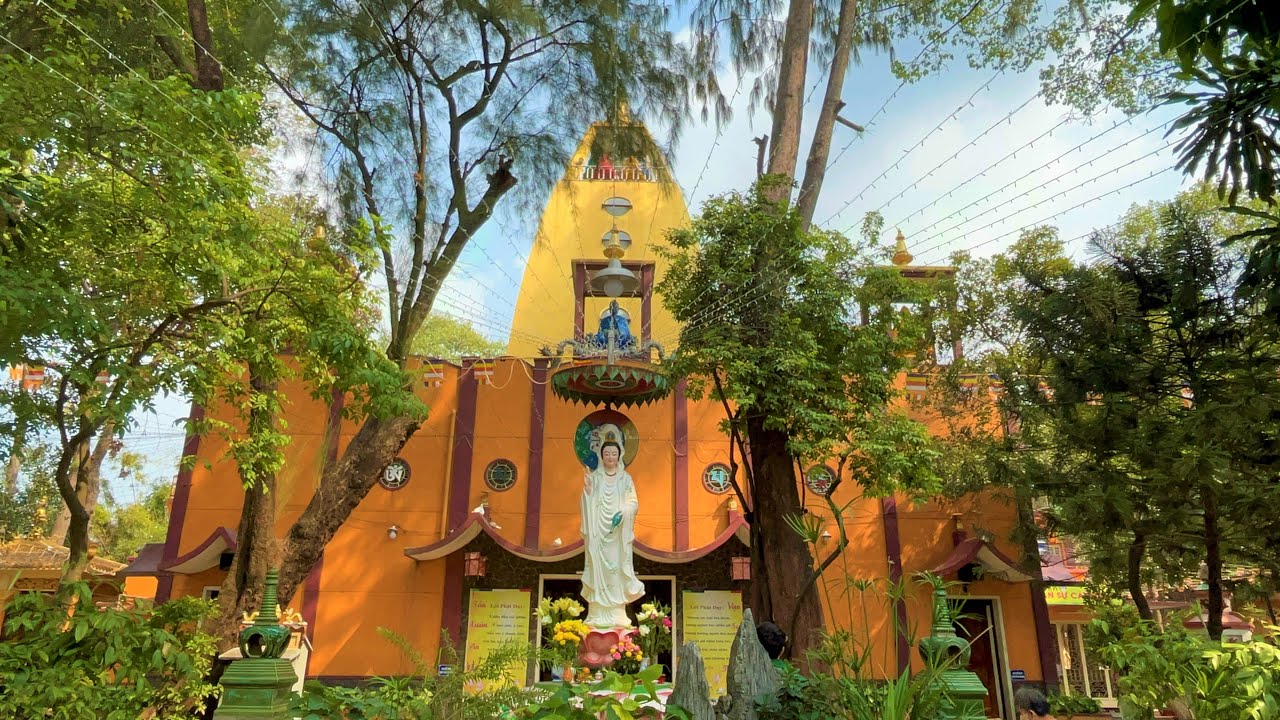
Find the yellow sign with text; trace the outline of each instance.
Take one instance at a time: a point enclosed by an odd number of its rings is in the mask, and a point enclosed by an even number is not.
[[[1082,586],[1046,586],[1044,590],[1047,605],[1084,605],[1085,588]]]
[[[515,643],[527,644],[529,640],[529,626],[531,614],[530,591],[505,589],[493,590],[480,590],[474,589],[470,592],[465,655],[465,666],[469,671],[482,663],[496,650]],[[485,683],[486,687],[499,687],[512,683],[522,687],[526,681],[527,663],[522,659],[516,659],[509,667],[503,680]]]
[[[683,642],[697,642],[702,656],[712,697],[717,697],[726,694],[727,674],[731,648],[743,616],[743,601],[740,593],[732,591],[686,591],[682,593]]]

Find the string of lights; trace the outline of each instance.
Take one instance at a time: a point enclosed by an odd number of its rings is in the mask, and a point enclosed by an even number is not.
[[[828,172],[852,145],[855,141],[865,136],[867,131],[874,125],[879,117],[888,107],[906,85],[908,80],[903,79],[877,109],[865,125],[863,132],[855,133],[836,155],[826,165],[824,172]],[[933,38],[921,48],[907,65],[912,65],[919,61],[929,49],[946,38],[969,14],[954,21],[946,30]],[[1008,7],[1010,0],[1005,0],[993,13],[998,14]],[[981,6],[981,0],[978,1],[969,12],[971,13]],[[830,217],[821,224],[825,225],[830,221]]]
[[[970,107],[977,95],[986,90],[1005,72],[1001,69],[981,85],[934,127],[914,144],[904,151],[902,155],[847,201],[842,206],[823,221],[821,225],[825,225],[843,213],[851,205],[862,198],[866,192],[876,187],[877,183],[898,167],[916,150],[920,148],[948,122],[958,116],[965,108]],[[1013,111],[1010,116],[1029,104],[1033,97]]]
[[[1059,128],[1071,118],[1069,116],[1052,128],[1029,142],[1025,143],[948,190],[893,223],[888,224],[886,228],[901,226],[914,217],[952,195],[956,191],[964,187],[1022,151],[1031,148],[1037,142]],[[1118,120],[1107,128],[1022,175],[998,189],[961,209],[965,209],[1016,183],[1032,174],[1053,164],[1091,143],[1119,128],[1132,123],[1138,116],[1130,116],[1122,120]]]
[[[1047,186],[1090,165],[1097,160],[1137,140],[1136,138],[1114,149],[1106,151],[1081,165],[1067,170],[994,206],[985,212],[989,213]],[[1102,179],[1128,166],[1169,149],[1176,145],[1176,141],[1171,141],[1137,158],[1123,161],[1097,175],[1087,179],[1062,191],[1058,196]],[[932,245],[929,244],[946,234],[979,219],[975,217],[962,220],[919,241],[921,245],[929,245],[929,249],[935,249],[950,243],[940,240]],[[1049,200],[1047,199],[1016,211],[1006,217],[1012,217],[1038,206]]]
[[[1002,238],[1021,233],[1026,230],[1037,227],[1066,213],[1127,189],[1153,178],[1175,170],[1175,167],[1167,167],[1163,169],[1153,171],[1147,175],[1122,186],[1093,197],[1060,211],[1018,228],[987,239],[965,248],[966,253],[984,246]],[[995,221],[972,232],[978,232],[1001,221]]]

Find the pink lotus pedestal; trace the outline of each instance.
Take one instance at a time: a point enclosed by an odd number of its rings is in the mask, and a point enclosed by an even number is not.
[[[583,639],[580,645],[579,659],[583,665],[595,670],[610,666],[614,661],[611,653],[613,647],[636,632],[634,628],[615,628],[610,630],[592,629]]]

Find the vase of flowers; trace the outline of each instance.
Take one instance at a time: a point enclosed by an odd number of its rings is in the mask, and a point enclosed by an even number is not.
[[[672,642],[672,622],[670,618],[670,609],[660,603],[644,603],[637,614],[637,631],[633,637],[643,653],[646,660],[645,665],[656,661],[659,654],[670,649]]]
[[[613,671],[622,674],[634,674],[641,668],[641,664],[645,659],[645,655],[641,647],[633,640],[634,634],[622,639],[611,648],[612,662],[609,667]]]
[[[590,631],[583,621],[571,619],[558,622],[553,626],[551,636],[547,646],[554,652],[556,660],[562,668],[562,678],[568,682],[573,682],[574,676],[573,669],[578,657],[581,641]]]
[[[573,670],[576,664],[582,639],[591,631],[582,621],[577,619],[584,611],[583,606],[573,598],[565,597],[554,599],[543,597],[533,612],[541,628],[543,647],[551,651],[558,666],[562,668],[562,678],[568,682],[572,682],[575,675]]]

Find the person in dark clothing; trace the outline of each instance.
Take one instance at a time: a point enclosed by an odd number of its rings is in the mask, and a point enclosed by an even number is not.
[[[759,641],[769,655],[771,660],[778,660],[786,646],[788,640],[787,636],[778,625],[770,621],[766,621],[757,625],[757,634]]]
[[[1015,694],[1015,706],[1020,720],[1054,720],[1050,713],[1050,706],[1044,695],[1033,688],[1025,687],[1018,690]]]

